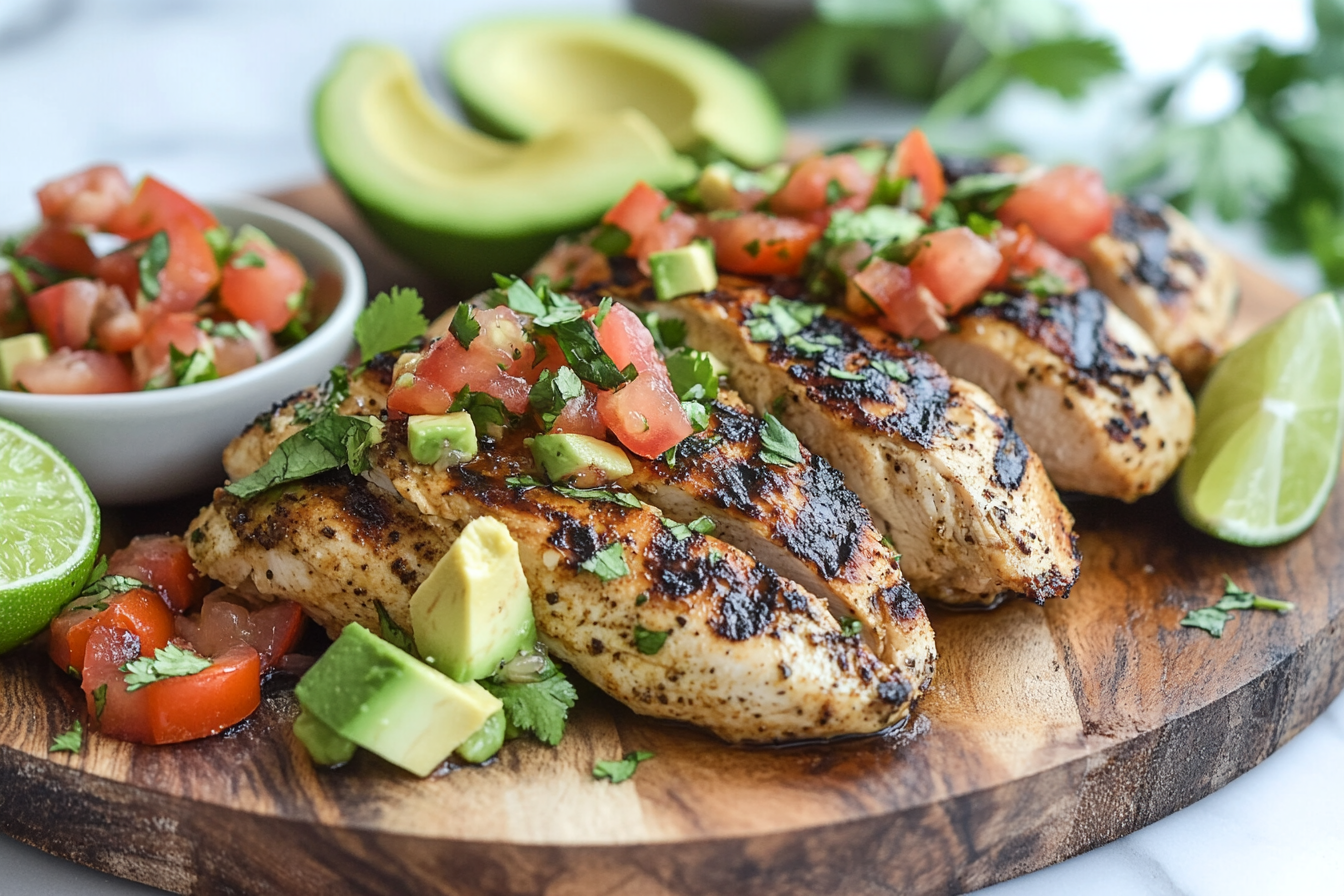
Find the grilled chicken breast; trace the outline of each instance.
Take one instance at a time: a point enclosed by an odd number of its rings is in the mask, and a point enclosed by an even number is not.
[[[1169,356],[1186,381],[1197,386],[1226,347],[1227,332],[1236,309],[1238,289],[1230,259],[1212,247],[1184,215],[1155,197],[1118,198],[1110,232],[1093,239],[1084,258],[1092,283],[1151,336],[1159,349]]]
[[[469,520],[488,513],[505,523],[519,543],[541,636],[551,650],[600,687],[638,712],[702,725],[731,741],[772,741],[877,731],[903,718],[932,675],[933,645],[927,618],[886,551],[864,548],[869,538],[861,533],[848,561],[833,564],[856,580],[829,587],[846,614],[865,621],[859,635],[845,635],[830,604],[723,539],[692,533],[679,538],[656,509],[567,497],[547,487],[510,487],[507,477],[530,473],[533,461],[514,432],[467,464],[439,471],[411,460],[397,424],[389,424],[389,437],[369,453],[373,468],[362,481],[330,474],[241,502],[221,490],[193,525],[192,552],[198,566],[231,586],[302,603],[332,631],[354,619],[377,628],[376,598],[396,621],[408,623],[410,597]],[[294,430],[294,405],[314,396],[300,393],[234,441],[224,456],[228,473],[236,478],[252,471]],[[341,410],[364,413],[378,409],[390,383],[389,365],[359,377]],[[629,573],[608,581],[580,567],[599,551],[619,541]],[[671,633],[653,656],[638,651],[635,628]],[[707,454],[730,438],[702,434]],[[800,555],[795,568],[818,567]],[[867,573],[878,585],[857,581]]]
[[[686,321],[689,344],[714,353],[730,367],[729,380],[750,404],[771,410],[814,452],[826,458],[839,471],[901,553],[903,570],[919,594],[953,604],[992,604],[1005,595],[1022,595],[1038,602],[1067,595],[1079,570],[1070,514],[1060,502],[1039,461],[1014,430],[1005,413],[984,390],[951,377],[928,355],[913,351],[875,328],[863,327],[835,313],[821,316],[787,338],[753,340],[754,306],[768,307],[773,295],[759,282],[725,275],[714,293],[658,303],[645,281],[626,277],[622,282],[590,286],[587,298],[610,294],[632,304]]]
[[[1016,295],[995,306],[977,305],[957,319],[957,329],[928,344],[928,350],[953,374],[981,385],[1010,413],[1016,429],[1039,456],[1057,488],[1133,501],[1158,489],[1171,476],[1189,448],[1194,426],[1194,404],[1171,364],[1138,326],[1097,291],[1088,289],[1074,295],[1040,299],[1030,294]]]

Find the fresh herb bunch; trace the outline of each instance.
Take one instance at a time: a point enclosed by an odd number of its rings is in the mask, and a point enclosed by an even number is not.
[[[1255,39],[1216,52],[1156,91],[1149,106],[1158,123],[1157,132],[1120,172],[1121,187],[1141,187],[1163,195],[1178,207],[1209,206],[1226,220],[1259,219],[1273,248],[1283,251],[1310,251],[1330,285],[1344,285],[1344,131],[1339,110],[1344,107],[1344,0],[1315,0],[1313,7],[1318,36],[1314,46],[1299,52],[1285,52]],[[1179,120],[1173,99],[1212,62],[1223,62],[1240,82],[1243,93],[1241,105],[1216,120],[1194,124]]]
[[[766,50],[757,60],[758,69],[783,107],[791,112],[838,105],[855,85],[874,87],[901,98],[931,105],[930,116],[949,117],[982,111],[1011,83],[1030,83],[1068,99],[1080,97],[1096,78],[1124,70],[1120,53],[1111,39],[1085,34],[1075,12],[1059,0],[1022,3],[999,0],[817,0],[815,17]]]

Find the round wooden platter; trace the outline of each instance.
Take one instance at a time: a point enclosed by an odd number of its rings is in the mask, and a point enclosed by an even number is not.
[[[1019,875],[1120,837],[1214,791],[1262,760],[1316,717],[1343,685],[1344,502],[1338,492],[1313,530],[1283,548],[1251,550],[1219,543],[1185,527],[1165,493],[1132,506],[1094,500],[1076,505],[1085,565],[1072,597],[1041,608],[1018,602],[984,613],[932,612],[941,657],[935,682],[906,731],[889,736],[783,748],[732,748],[696,730],[643,719],[588,687],[557,750],[517,740],[489,766],[459,768],[422,782],[367,754],[338,771],[316,771],[290,733],[293,692],[277,681],[254,718],[225,736],[173,747],[138,747],[90,735],[81,754],[48,754],[50,740],[85,715],[79,690],[32,646],[0,658],[0,829],[21,840],[85,865],[182,893],[283,894],[685,894],[956,893]],[[1225,572],[1247,589],[1297,602],[1293,614],[1239,612],[1221,639],[1178,625],[1186,611],[1217,600]],[[365,252],[377,287],[404,275],[355,223],[331,189],[320,186],[284,197],[336,224]],[[1292,294],[1245,270],[1242,332],[1288,307]],[[193,508],[190,503],[117,514],[113,531],[182,530]],[[637,749],[657,754],[630,780],[617,786],[591,778],[592,763]]]

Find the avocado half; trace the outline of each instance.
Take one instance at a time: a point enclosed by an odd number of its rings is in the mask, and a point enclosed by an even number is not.
[[[394,47],[359,44],[346,51],[321,86],[315,104],[315,138],[329,172],[351,198],[371,227],[387,244],[416,263],[467,288],[486,288],[493,272],[520,273],[536,261],[560,234],[588,227],[640,178],[665,189],[683,185],[696,175],[693,162],[677,154],[655,125],[636,110],[573,117],[562,127],[525,143],[499,142],[450,119],[431,101],[408,58]]]
[[[465,29],[450,41],[444,55],[444,71],[470,118],[481,128],[506,137],[529,139],[554,132],[579,115],[637,109],[647,115],[678,151],[697,153],[712,147],[742,166],[758,167],[779,159],[786,127],[779,107],[758,75],[726,52],[698,38],[637,17],[540,18],[495,18]]]

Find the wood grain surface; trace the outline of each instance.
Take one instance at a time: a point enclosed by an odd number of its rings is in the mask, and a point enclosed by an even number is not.
[[[729,747],[696,730],[640,718],[587,686],[559,749],[515,741],[490,766],[460,768],[422,782],[364,753],[344,770],[316,771],[291,735],[292,681],[272,680],[259,714],[225,736],[172,748],[137,747],[91,735],[80,755],[48,754],[50,740],[84,715],[79,690],[32,646],[0,658],[0,829],[24,842],[101,870],[187,894],[639,894],[955,894],[1025,873],[1126,834],[1203,797],[1258,763],[1312,720],[1343,686],[1344,506],[1337,493],[1312,531],[1283,548],[1252,550],[1219,543],[1182,525],[1166,492],[1130,507],[1103,500],[1076,501],[1084,570],[1072,597],[1044,608],[1017,602],[983,613],[931,612],[941,655],[936,681],[906,731],[891,736],[776,749]],[[280,197],[333,223],[362,251],[374,290],[398,282],[436,289],[375,246],[335,192],[325,185]],[[1292,615],[1240,612],[1220,640],[1177,624],[1186,611],[1217,600],[1225,572],[1246,588],[1298,603]],[[141,531],[181,531],[204,497],[126,512],[108,526],[112,543]],[[1252,271],[1244,271],[1243,332],[1284,310],[1294,297]],[[620,786],[592,780],[592,763],[637,748],[657,755]]]

